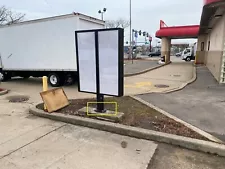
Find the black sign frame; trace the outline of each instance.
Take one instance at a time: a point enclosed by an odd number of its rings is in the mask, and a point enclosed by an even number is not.
[[[78,91],[81,92],[89,93],[93,94],[97,94],[97,102],[99,102],[99,104],[97,104],[97,111],[100,112],[104,112],[104,95],[120,97],[124,95],[124,29],[120,28],[111,28],[109,29],[101,29],[83,30],[75,31],[75,41],[76,53],[77,67],[78,79],[79,77],[78,86]],[[113,95],[104,93],[100,93],[100,81],[99,62],[99,42],[98,33],[104,31],[116,31],[114,30],[118,31],[118,93],[117,95]],[[88,32],[94,32],[95,34],[95,51],[96,71],[96,92],[84,91],[81,90],[80,85],[80,80],[79,61],[79,49],[78,34],[81,33],[85,33]]]

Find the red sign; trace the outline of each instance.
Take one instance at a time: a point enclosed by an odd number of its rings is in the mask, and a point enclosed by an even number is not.
[[[220,1],[222,0],[204,0],[204,5],[205,5],[216,2]]]

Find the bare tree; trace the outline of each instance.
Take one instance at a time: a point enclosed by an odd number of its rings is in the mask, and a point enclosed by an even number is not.
[[[17,23],[23,20],[25,15],[25,14],[18,13],[11,11],[13,10],[8,9],[4,6],[1,6],[0,9],[0,25],[9,25],[15,23]]]
[[[106,23],[106,28],[124,28],[124,29],[130,26],[130,25],[129,21],[128,21],[124,19],[120,18],[116,20],[107,20]]]

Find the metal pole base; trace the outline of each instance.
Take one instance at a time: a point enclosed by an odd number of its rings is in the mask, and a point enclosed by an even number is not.
[[[97,95],[97,107],[95,111],[99,113],[105,113],[106,111],[104,108],[104,95],[98,94]]]

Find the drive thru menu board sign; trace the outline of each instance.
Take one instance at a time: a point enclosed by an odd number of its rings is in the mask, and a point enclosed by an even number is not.
[[[124,30],[120,28],[114,28],[112,29],[102,29],[86,30],[76,31],[75,34],[76,45],[77,67],[79,79],[78,90],[81,92],[93,93],[97,94],[97,102],[103,102],[103,95],[118,96],[123,96],[124,90],[124,83],[123,65],[124,36]]]

